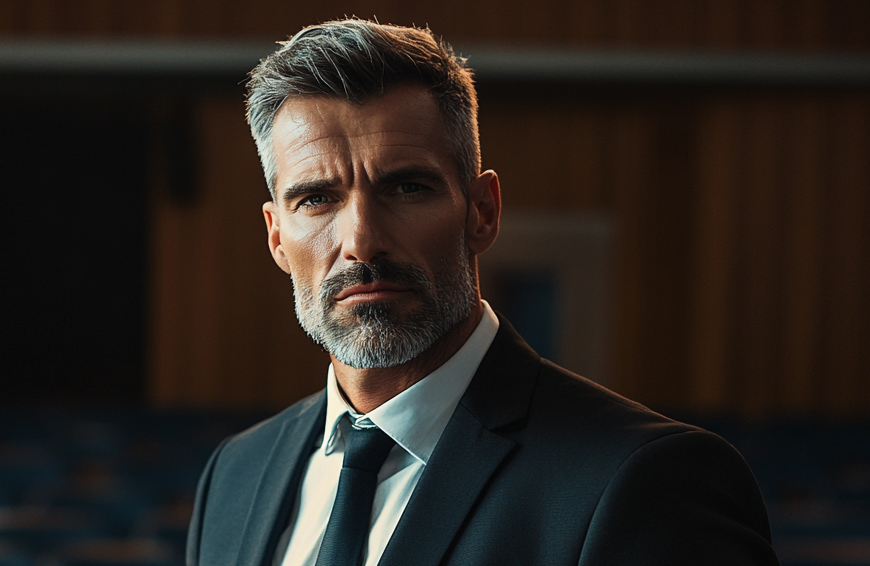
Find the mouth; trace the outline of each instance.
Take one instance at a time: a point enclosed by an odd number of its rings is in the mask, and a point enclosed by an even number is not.
[[[378,281],[370,283],[354,285],[344,289],[334,296],[335,303],[343,305],[352,305],[367,302],[382,302],[398,300],[408,296],[414,292],[409,287],[387,281]]]

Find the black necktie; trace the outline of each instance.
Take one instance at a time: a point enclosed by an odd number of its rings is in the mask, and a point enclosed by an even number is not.
[[[315,566],[358,566],[362,563],[363,551],[369,532],[373,500],[377,484],[377,475],[393,445],[394,441],[377,427],[359,429],[350,427],[345,436],[345,453],[335,501],[318,555]]]

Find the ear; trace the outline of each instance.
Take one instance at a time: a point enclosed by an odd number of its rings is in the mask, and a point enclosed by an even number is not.
[[[279,215],[275,201],[269,201],[263,204],[263,211],[268,234],[268,245],[273,258],[276,263],[285,273],[290,274],[290,267],[281,244],[280,237]]]
[[[497,174],[492,170],[487,170],[479,175],[469,188],[468,203],[467,238],[469,250],[474,256],[479,255],[489,249],[494,242],[498,233],[501,208],[500,186]]]

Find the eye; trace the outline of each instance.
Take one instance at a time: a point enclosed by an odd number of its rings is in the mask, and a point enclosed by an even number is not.
[[[300,200],[298,204],[299,207],[316,207],[321,206],[328,203],[329,199],[325,195],[321,194],[312,194]]]
[[[419,183],[409,182],[398,184],[397,191],[399,194],[406,195],[416,193],[427,190],[426,186]]]

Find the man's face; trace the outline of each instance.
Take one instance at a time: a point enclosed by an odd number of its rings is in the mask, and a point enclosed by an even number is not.
[[[276,202],[264,205],[274,260],[293,277],[297,315],[303,328],[341,363],[360,368],[396,366],[414,359],[469,314],[478,298],[466,237],[469,207],[461,186],[437,106],[424,88],[401,87],[359,106],[326,97],[288,99],[274,121],[273,143],[277,166]]]

